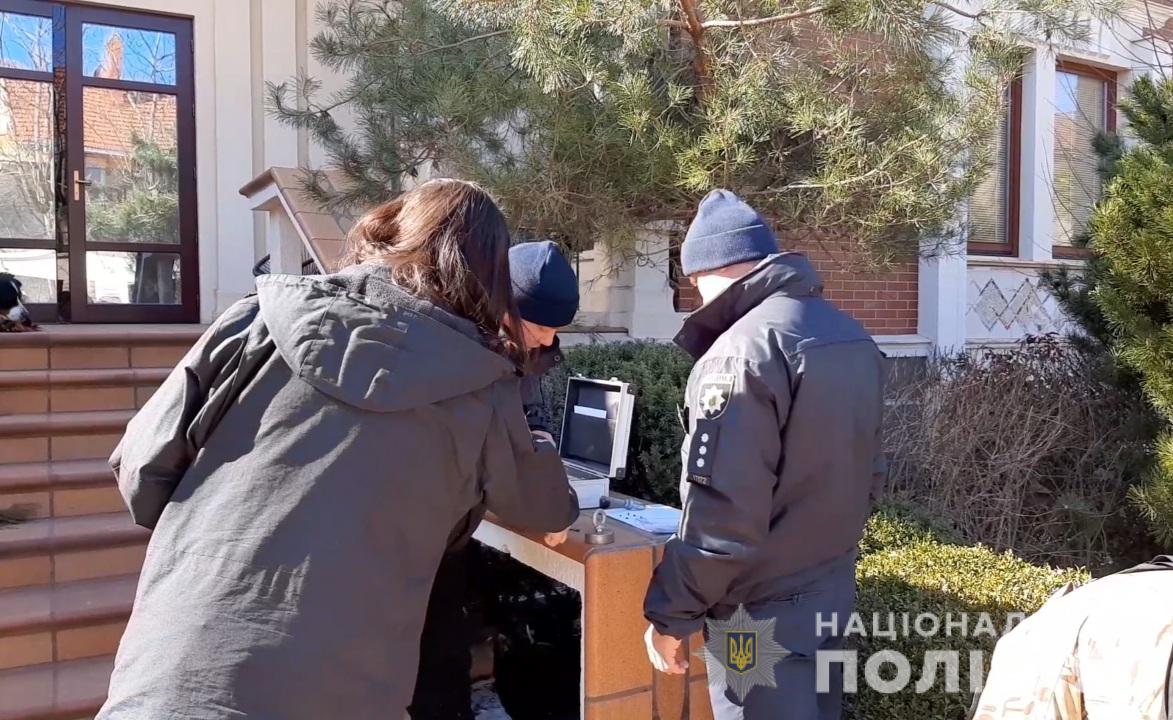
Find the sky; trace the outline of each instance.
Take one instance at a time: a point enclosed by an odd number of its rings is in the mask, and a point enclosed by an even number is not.
[[[106,60],[108,40],[117,33],[123,43],[123,56],[122,79],[160,84],[174,84],[176,77],[175,61],[176,53],[176,37],[169,33],[83,23],[82,32],[83,73],[88,76],[96,75]],[[0,66],[35,70],[52,71],[52,22],[50,18],[0,12]]]

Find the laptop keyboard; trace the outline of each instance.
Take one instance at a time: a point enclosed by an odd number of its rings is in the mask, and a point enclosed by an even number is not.
[[[582,470],[573,466],[564,464],[567,475],[570,479],[585,480],[595,480],[599,479],[599,475]]]

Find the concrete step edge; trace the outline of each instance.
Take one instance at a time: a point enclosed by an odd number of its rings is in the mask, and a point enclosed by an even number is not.
[[[110,676],[114,663],[114,657],[111,655],[23,667],[0,671],[0,720],[70,720],[95,714],[105,701]]]
[[[96,435],[122,432],[137,410],[102,410],[100,411],[58,412],[4,415],[0,417],[0,438],[36,437],[70,435]]]
[[[10,389],[14,390],[95,387],[112,387],[157,385],[163,382],[170,372],[171,368],[113,368],[109,369],[64,370],[18,370],[0,371],[0,389]]]
[[[206,329],[203,325],[139,326],[131,324],[113,325],[47,325],[37,332],[9,333],[0,334],[0,349],[9,348],[97,347],[124,346],[165,346],[191,344],[201,336]]]
[[[105,578],[83,580],[49,585],[29,586],[0,591],[0,637],[44,631],[103,624],[129,618],[133,606],[138,575],[124,575]]]
[[[31,519],[16,524],[0,527],[0,559],[31,556],[83,549],[100,549],[143,544],[149,539],[149,531],[134,525],[126,512],[102,514]]]
[[[105,459],[51,461],[30,463],[0,464],[0,494],[47,489],[56,489],[98,486],[115,483],[113,472]]]

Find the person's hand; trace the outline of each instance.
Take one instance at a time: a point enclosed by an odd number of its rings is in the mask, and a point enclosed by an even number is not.
[[[569,532],[569,528],[562,531],[553,533],[545,533],[544,540],[545,544],[550,547],[556,547],[564,543],[568,538]]]
[[[688,663],[684,656],[685,650],[683,640],[659,633],[653,625],[649,625],[645,635],[645,643],[649,659],[655,669],[666,674],[683,674],[687,671]]]
[[[552,434],[546,431],[540,430],[531,430],[531,435],[539,439],[550,443],[551,444],[556,445]]]

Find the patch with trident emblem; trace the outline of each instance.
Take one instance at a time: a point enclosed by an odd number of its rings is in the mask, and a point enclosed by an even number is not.
[[[775,630],[776,618],[753,620],[743,605],[739,605],[733,615],[726,621],[711,618],[706,621],[706,642],[701,652],[707,668],[710,685],[714,687],[729,687],[739,700],[743,701],[750,690],[755,686],[776,687],[774,668],[778,662],[791,653],[775,640]]]

